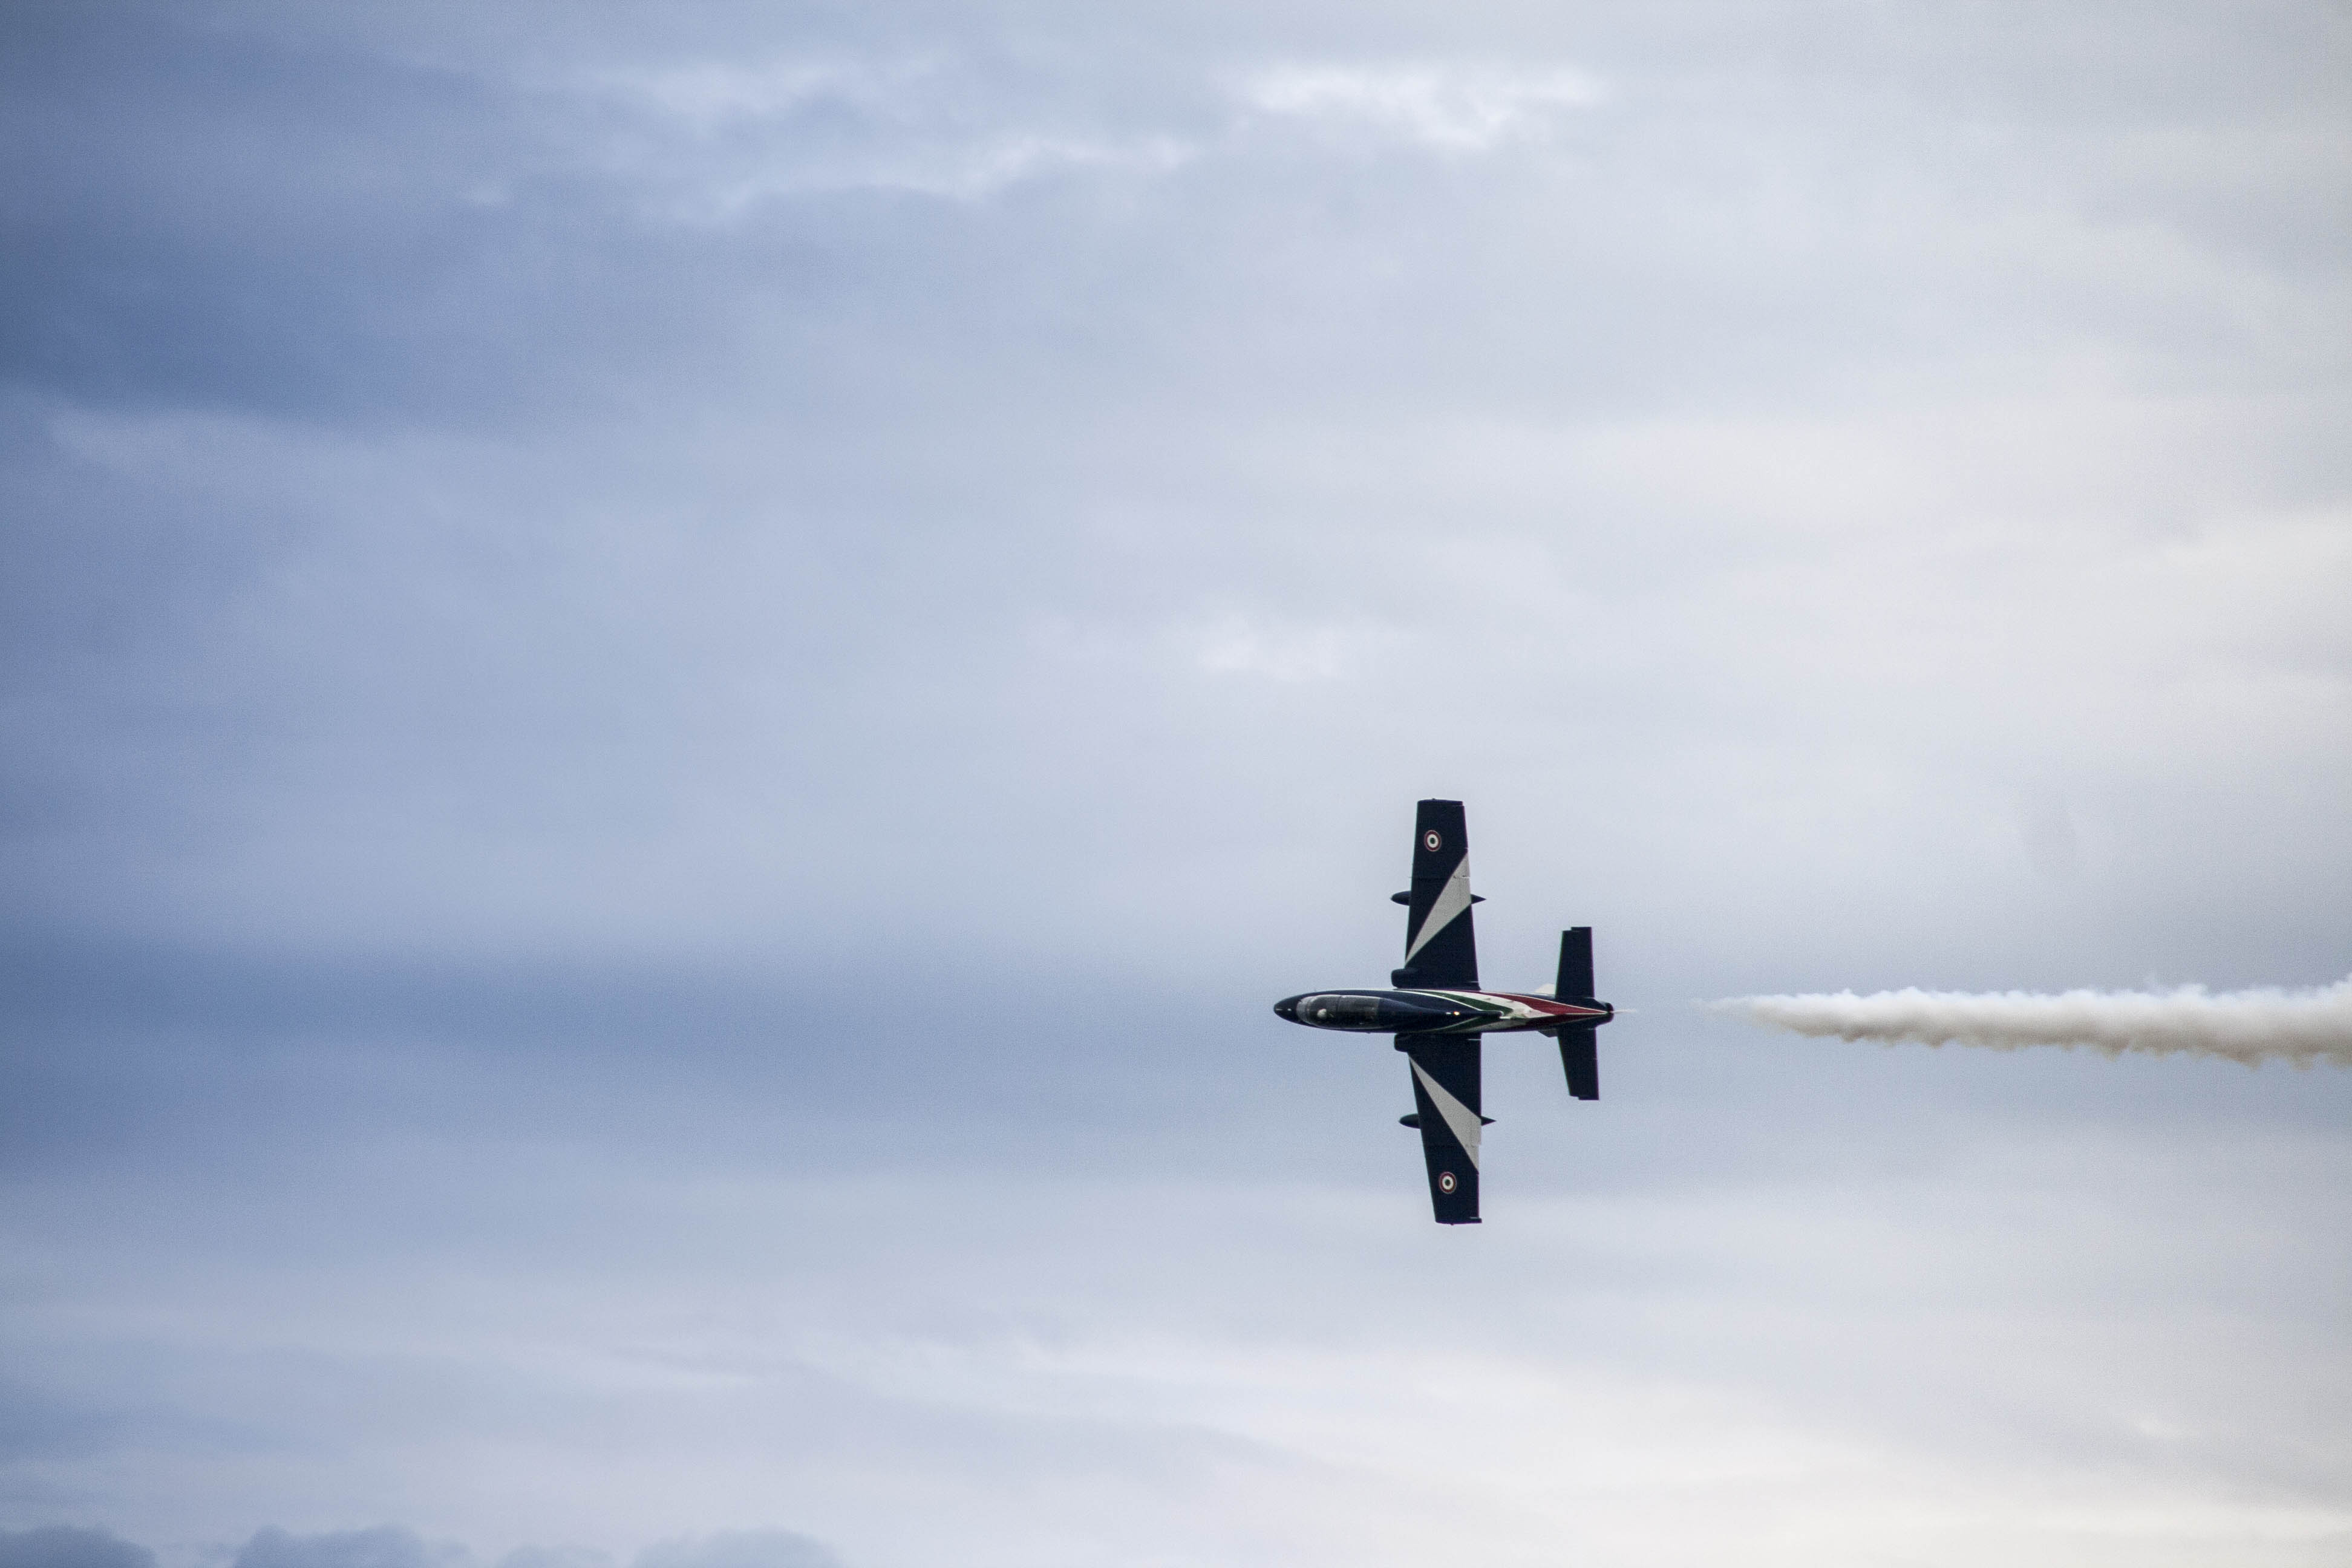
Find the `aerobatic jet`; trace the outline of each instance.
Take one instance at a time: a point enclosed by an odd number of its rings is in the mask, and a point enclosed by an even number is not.
[[[1613,1006],[1594,999],[1591,928],[1580,927],[1562,931],[1556,981],[1550,994],[1486,991],[1479,987],[1472,906],[1483,900],[1470,892],[1465,811],[1459,801],[1424,800],[1418,803],[1410,889],[1391,896],[1408,910],[1404,963],[1390,976],[1393,989],[1317,991],[1284,999],[1273,1010],[1286,1020],[1314,1027],[1360,1033],[1391,1033],[1410,1064],[1416,1110],[1400,1120],[1421,1133],[1434,1216],[1441,1225],[1479,1224],[1479,1167],[1482,1131],[1481,1036],[1491,1033],[1539,1032],[1558,1039],[1570,1092],[1576,1100],[1598,1100],[1596,1029],[1613,1016]]]

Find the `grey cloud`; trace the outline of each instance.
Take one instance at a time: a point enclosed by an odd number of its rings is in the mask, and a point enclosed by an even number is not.
[[[299,1535],[276,1528],[264,1529],[253,1536],[236,1554],[232,1568],[463,1568],[469,1555],[464,1547],[452,1543],[429,1543],[411,1529],[390,1525],[355,1531]]]
[[[803,1534],[772,1531],[727,1531],[681,1538],[648,1546],[635,1558],[635,1568],[837,1568],[840,1560],[822,1543]]]
[[[0,1568],[154,1568],[156,1558],[151,1550],[121,1539],[103,1530],[69,1527],[48,1527],[19,1531],[0,1531]]]
[[[410,1528],[388,1525],[356,1531],[299,1534],[272,1527],[257,1531],[237,1552],[232,1568],[471,1568],[479,1560],[468,1547],[457,1542],[430,1542]],[[838,1559],[819,1542],[790,1531],[731,1531],[684,1537],[648,1545],[634,1558],[634,1568],[838,1568]],[[496,1568],[612,1568],[610,1555],[587,1547],[529,1545],[513,1549],[497,1559]]]
[[[289,413],[383,395],[367,384],[423,369],[387,357],[404,330],[373,304],[429,294],[433,271],[452,262],[454,205],[436,213],[436,184],[464,185],[464,173],[437,166],[484,139],[452,120],[472,110],[462,84],[370,61],[307,57],[131,11],[97,9],[62,26],[63,13],[8,53],[10,144],[21,151],[12,177],[8,287],[19,301],[0,361],[11,381],[105,400],[255,404]],[[446,141],[379,161],[388,125],[446,128]]]
[[[430,1542],[407,1526],[386,1525],[359,1530],[300,1534],[272,1526],[255,1532],[235,1554],[232,1568],[470,1568],[478,1559],[466,1545],[453,1542]],[[650,1544],[634,1557],[634,1568],[839,1568],[840,1559],[824,1543],[805,1535],[773,1530],[724,1531],[680,1537]],[[156,1553],[102,1529],[49,1527],[16,1532],[0,1531],[0,1568],[154,1568]],[[496,1568],[610,1568],[610,1556],[586,1548],[524,1546],[499,1556]]]
[[[1642,1068],[1665,1050],[1654,1035],[1611,1085],[1626,1110],[1601,1124],[1534,1094],[1537,1077],[1493,1052],[1516,1192],[1492,1212],[1475,1292],[1458,1286],[1464,1260],[1394,1220],[1417,1196],[1392,1148],[1367,1147],[1294,1180],[1228,1164],[1220,1180],[846,1177],[782,1182],[751,1160],[731,1174],[583,1151],[564,1187],[544,1163],[491,1142],[461,1166],[406,1176],[405,1200],[440,1216],[404,1238],[380,1223],[333,1268],[320,1246],[369,1184],[308,1177],[319,1207],[273,1200],[242,1240],[185,1200],[161,1216],[147,1278],[173,1294],[172,1343],[114,1355],[110,1375],[278,1431],[333,1436],[358,1475],[436,1493],[460,1536],[635,1542],[673,1528],[684,1498],[713,1515],[782,1511],[859,1561],[930,1561],[975,1538],[1087,1542],[1097,1556],[1189,1552],[1286,1562],[1302,1538],[1325,1561],[1370,1551],[1401,1561],[1444,1535],[1491,1546],[1736,1542],[1763,1491],[1788,1530],[1890,1542],[1958,1497],[1990,1533],[2041,1553],[2042,1504],[2095,1500],[2142,1522],[2189,1513],[2260,1561],[2266,1499],[2286,1497],[2320,1531],[2344,1510],[2339,1364],[2329,1354],[2340,1265],[2305,1227],[2341,1219],[2340,1097],[2314,1106],[2304,1133],[2184,1114],[2169,1139],[2116,1119],[2113,1064],[2045,1061],[2017,1073],[1912,1074],[1895,1094],[1881,1053],[1822,1061],[1759,1129],[1776,1064],[1728,1085],[1712,1113]],[[1314,1104],[1366,1127],[1394,1102],[1337,1062]],[[39,1241],[75,1294],[99,1285],[108,1247]],[[260,1324],[241,1300],[290,1249],[306,1259]],[[292,1452],[249,1456],[278,1487],[299,1486],[308,1461]],[[1778,1166],[1726,1152],[1741,1137],[1781,1146]],[[588,1228],[593,1265],[549,1231],[557,1222]],[[2214,1334],[2213,1318],[2264,1324],[2260,1334]],[[2091,1527],[2122,1551],[2140,1523]]]
[[[5,53],[11,192],[4,280],[16,304],[0,335],[0,381],[100,406],[243,409],[299,420],[501,417],[596,398],[614,371],[666,360],[698,336],[678,301],[698,268],[635,225],[537,137],[510,89],[378,56],[301,46],[179,13],[107,7],[47,13]]]
[[[516,1548],[498,1559],[497,1568],[614,1568],[614,1560],[610,1553],[593,1548],[572,1546],[547,1547],[532,1545]]]
[[[1352,59],[1255,64],[1189,47],[1094,81],[1054,51],[991,52],[949,32],[882,48],[772,33],[769,59],[673,39],[670,64],[595,63],[596,27],[572,27],[588,58],[561,69],[428,47],[418,37],[390,49],[297,29],[111,15],[16,53],[18,170],[16,378],[81,398],[262,409],[279,416],[491,420],[611,396],[640,380],[746,376],[745,307],[781,333],[766,350],[801,359],[851,332],[885,373],[978,362],[1028,381],[1112,367],[985,332],[989,315],[1050,332],[1082,317],[1097,334],[1134,307],[1122,353],[1228,395],[1236,363],[1289,370],[1298,393],[1381,368],[1464,395],[1666,401],[1906,354],[1950,357],[1955,322],[1974,323],[1972,353],[2050,342],[2045,299],[2063,299],[2063,331],[2104,319],[2109,341],[2137,353],[2242,356],[2250,258],[2205,254],[2219,230],[2239,246],[2261,226],[2187,210],[2155,222],[2137,205],[2218,180],[2294,222],[2312,222],[2291,181],[2263,193],[2234,177],[2239,163],[2272,163],[2259,140],[2225,168],[2155,156],[2129,174],[2081,163],[2075,150],[2154,112],[2161,79],[2090,121],[2026,94],[2003,101],[2001,132],[1935,189],[1918,186],[1918,162],[1976,84],[1966,72],[1897,101],[1863,84],[1882,62],[1824,51],[1804,66],[1832,130],[1822,136],[1755,101],[1691,98],[1637,62],[1660,43],[1633,30],[1594,39],[1633,85],[1558,156],[1486,168],[1322,167],[1304,192],[1296,161],[1229,142],[1217,85],[1237,71],[1279,100],[1393,119],[1471,145],[1562,99],[1582,68],[1564,35],[1546,68]],[[1105,262],[1093,268],[984,206],[837,199],[848,190],[997,194],[1013,175],[1058,170],[1078,180],[1038,200]],[[1342,260],[1365,246],[1396,247],[1427,206],[1494,237],[1467,250],[1435,232],[1391,253],[1406,265],[1368,295]],[[2328,122],[2316,82],[2298,100],[2236,110],[2256,135],[2315,138]],[[1167,332],[1210,304],[1263,316],[1273,335]],[[2021,204],[1995,172],[2027,174],[2049,194]],[[2108,39],[2059,35],[2053,51],[2105,55]],[[1755,154],[1692,153],[1755,132]],[[710,226],[709,215],[758,209],[761,222]],[[2273,285],[2265,314],[2309,308]],[[1790,190],[1789,170],[1836,174]],[[935,309],[988,297],[988,312]]]

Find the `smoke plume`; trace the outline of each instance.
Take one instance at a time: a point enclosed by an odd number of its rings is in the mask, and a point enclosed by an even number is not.
[[[2069,991],[2062,994],[1927,992],[1914,988],[1861,995],[1849,993],[1737,997],[1712,1004],[1712,1010],[1807,1036],[1938,1045],[1951,1043],[2006,1049],[2042,1045],[2088,1046],[2106,1052],[2199,1053],[2254,1064],[2276,1058],[2306,1067],[2316,1061],[2352,1067],[2352,976],[2330,985],[2305,990],[2265,988],[2215,994],[2195,984],[2164,992]]]

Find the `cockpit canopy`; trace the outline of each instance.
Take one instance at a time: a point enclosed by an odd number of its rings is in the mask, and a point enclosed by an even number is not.
[[[1316,994],[1302,997],[1296,1007],[1299,1023],[1328,1028],[1380,1028],[1386,1016],[1394,1010],[1387,998],[1373,994]]]
[[[1372,992],[1308,993],[1277,1005],[1276,1012],[1301,1024],[1327,1029],[1408,1033],[1444,1028],[1473,1016],[1469,1011],[1435,998]]]

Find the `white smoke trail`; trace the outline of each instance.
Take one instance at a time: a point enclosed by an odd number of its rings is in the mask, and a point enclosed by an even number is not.
[[[1915,988],[1862,995],[1845,993],[1737,997],[1709,1005],[1712,1010],[1807,1036],[1938,1045],[1951,1043],[2009,1049],[2038,1045],[2088,1046],[2112,1055],[2126,1051],[2208,1054],[2253,1065],[2269,1059],[2352,1066],[2352,976],[2330,985],[2303,990],[2267,988],[2214,994],[2195,984],[2167,992],[2069,991],[2062,994],[1926,992]]]

